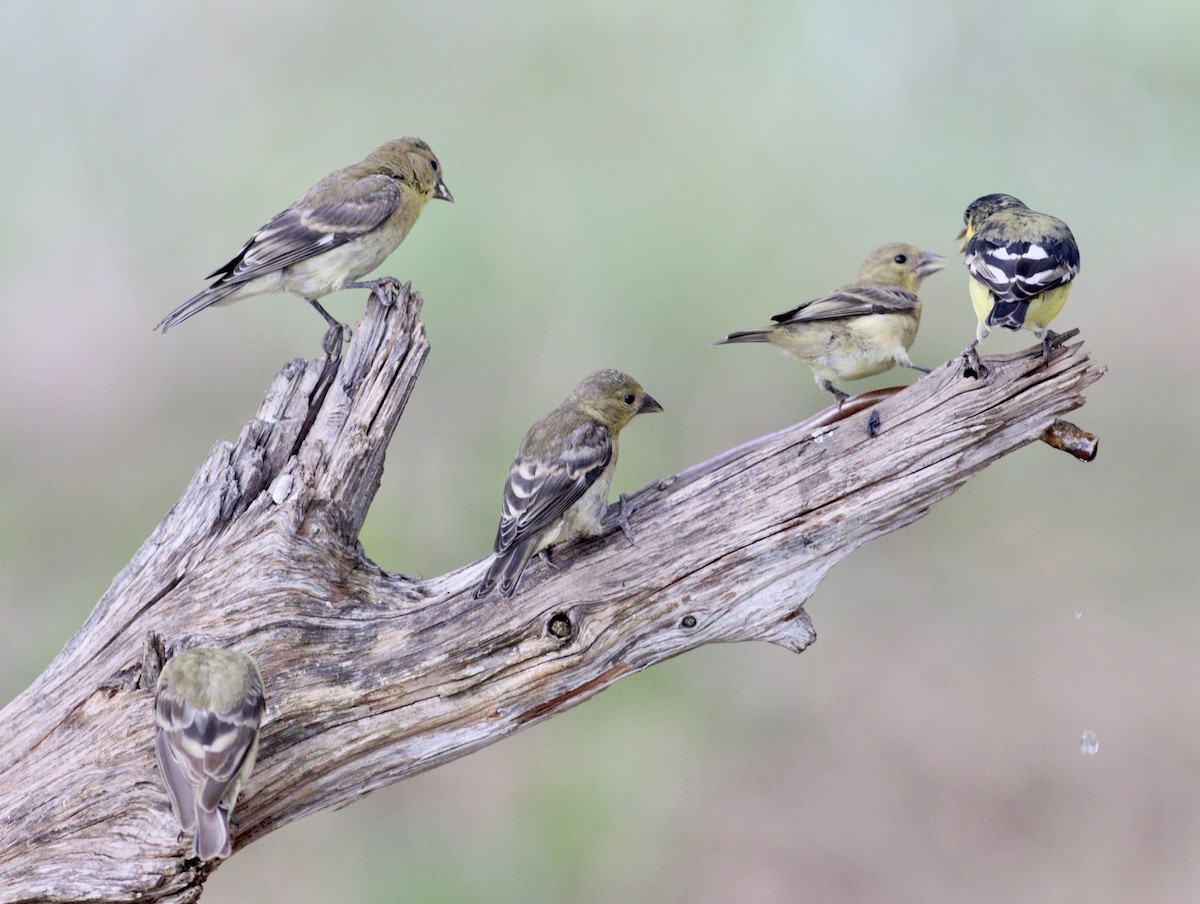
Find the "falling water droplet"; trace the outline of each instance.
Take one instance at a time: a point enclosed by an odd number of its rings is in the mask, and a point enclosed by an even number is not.
[[[1095,733],[1089,730],[1082,733],[1079,743],[1079,746],[1082,753],[1089,756],[1096,754],[1099,748],[1099,742]]]

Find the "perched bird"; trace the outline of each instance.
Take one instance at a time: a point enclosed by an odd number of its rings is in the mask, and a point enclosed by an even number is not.
[[[855,281],[773,317],[775,325],[764,329],[735,332],[714,344],[767,342],[811,366],[818,386],[834,395],[840,405],[849,396],[832,385],[834,380],[853,380],[883,373],[896,365],[928,373],[909,359],[908,352],[917,334],[922,303],[916,293],[923,278],[945,267],[945,257],[907,244],[893,243],[876,248],[864,261]]]
[[[974,200],[964,212],[964,227],[958,237],[964,241],[961,247],[970,277],[970,295],[978,320],[976,339],[968,348],[968,354],[974,355],[975,345],[987,337],[992,326],[1014,330],[1032,330],[1042,342],[1044,355],[1048,357],[1054,335],[1047,327],[1061,310],[1080,267],[1079,249],[1067,224],[1052,216],[1029,209],[1023,202],[1007,194],[990,194]]]
[[[662,406],[631,377],[618,370],[601,370],[584,379],[559,407],[530,427],[509,470],[504,490],[501,516],[494,546],[495,558],[474,596],[481,599],[498,586],[503,597],[514,594],[525,566],[533,555],[568,540],[599,535],[608,503],[608,496],[617,460],[619,432],[638,414],[663,411]],[[629,535],[622,511],[622,528]]]
[[[196,856],[206,861],[231,855],[229,820],[239,792],[254,767],[258,749],[259,729],[265,706],[263,679],[253,659],[244,653],[215,648],[197,648],[175,655],[164,667],[158,681],[155,708],[157,760],[183,831],[194,831],[193,849]]]
[[[209,274],[212,284],[164,318],[155,328],[165,332],[208,307],[259,294],[283,291],[305,298],[332,326],[341,326],[317,300],[323,296],[345,288],[370,288],[385,305],[394,302],[395,280],[386,277],[366,282],[355,282],[381,264],[404,240],[430,198],[454,201],[443,179],[440,163],[427,144],[417,138],[402,138],[382,145],[361,162],[327,175],[301,198],[258,230],[229,262]]]

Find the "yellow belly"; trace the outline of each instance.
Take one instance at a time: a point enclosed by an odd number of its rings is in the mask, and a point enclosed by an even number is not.
[[[1038,332],[1042,332],[1059,313],[1064,305],[1073,283],[1068,283],[1064,285],[1038,296],[1032,300],[1026,317],[1025,328]]]
[[[1022,328],[1037,333],[1041,333],[1060,312],[1073,284],[1069,282],[1050,291],[1034,297],[1031,301]],[[995,300],[989,288],[984,284],[972,278],[969,281],[969,291],[973,307],[985,336],[987,331],[987,319],[992,309]]]
[[[986,328],[986,322],[994,303],[994,298],[989,288],[981,282],[969,277],[969,289],[970,297],[980,325]]]
[[[773,331],[770,340],[788,354],[808,364],[818,377],[831,381],[854,380],[882,373],[895,366],[898,353],[902,358],[915,339],[918,323],[917,317],[910,314],[863,315],[845,320],[817,321],[791,326]]]
[[[613,455],[605,469],[583,496],[567,509],[559,520],[544,532],[538,542],[535,552],[572,540],[600,535],[602,531],[602,521],[608,509],[608,498],[615,469],[617,451],[614,444]]]

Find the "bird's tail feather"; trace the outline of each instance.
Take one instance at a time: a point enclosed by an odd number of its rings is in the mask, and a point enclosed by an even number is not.
[[[242,286],[236,285],[226,285],[208,288],[189,299],[168,315],[154,328],[164,333],[205,309],[226,299]]]
[[[996,302],[988,316],[987,320],[988,326],[996,326],[1016,331],[1022,329],[1025,322],[1029,305],[1029,300]]]
[[[745,343],[768,342],[767,333],[769,332],[765,330],[750,330],[746,331],[740,331],[731,333],[724,339],[717,341],[714,345],[726,344]]]
[[[231,852],[231,841],[229,827],[229,813],[224,807],[220,806],[213,810],[197,807],[197,822],[194,839],[194,851],[201,860],[208,861],[218,858],[227,858]]]
[[[522,543],[517,543],[496,555],[489,568],[488,573],[475,592],[476,600],[482,598],[498,587],[501,595],[510,598],[515,592],[523,571],[536,548],[536,537]]]

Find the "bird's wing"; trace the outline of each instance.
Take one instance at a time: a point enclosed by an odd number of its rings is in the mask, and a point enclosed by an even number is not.
[[[246,696],[241,711],[221,714],[195,708],[168,695],[160,694],[156,702],[157,744],[160,758],[163,762],[168,789],[176,802],[193,799],[204,810],[214,810],[236,779],[252,748],[265,704],[260,688]]]
[[[588,490],[612,459],[613,443],[608,428],[599,423],[588,422],[570,432],[563,447],[548,455],[533,457],[518,455],[510,469],[504,491],[501,517],[495,544],[495,552],[500,553],[522,539],[534,535],[548,527]]]
[[[160,726],[156,732],[156,754],[163,778],[182,828],[186,831],[194,830],[197,823],[197,812],[194,787],[191,776],[185,768],[184,761],[176,749],[172,737]]]
[[[819,298],[803,303],[792,309],[772,317],[773,321],[782,324],[841,319],[871,314],[903,313],[913,311],[918,303],[917,296],[903,287],[881,283],[875,285],[851,286],[840,289]]]
[[[403,201],[402,189],[392,178],[378,174],[357,179],[338,200],[324,200],[315,191],[273,218],[252,236],[233,259],[205,278],[219,277],[213,286],[243,283],[322,253],[368,233],[386,221]]]
[[[1079,251],[1069,232],[1063,237],[1050,237],[1037,241],[1006,241],[1003,235],[984,227],[967,242],[965,261],[969,273],[978,281],[987,286],[999,302],[1019,302],[1028,300],[1070,282],[1079,272]]]

